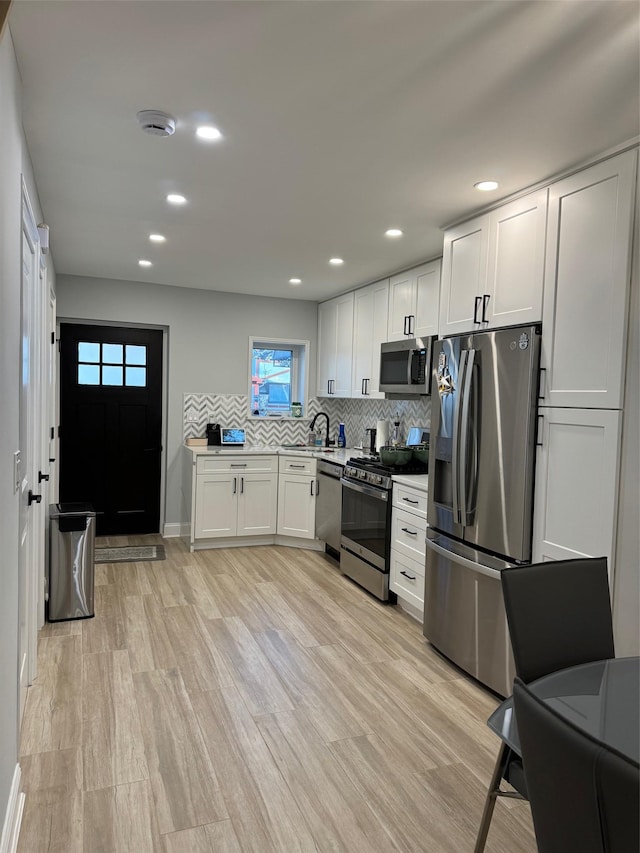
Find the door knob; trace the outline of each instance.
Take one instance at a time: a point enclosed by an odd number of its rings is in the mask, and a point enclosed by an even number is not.
[[[31,489],[28,492],[28,504],[30,507],[33,502],[40,503],[42,499],[42,494],[34,494]]]

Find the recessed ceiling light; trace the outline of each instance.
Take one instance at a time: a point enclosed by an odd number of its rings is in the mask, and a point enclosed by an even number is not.
[[[338,266],[338,265],[342,265],[344,263],[343,259],[339,258],[335,257],[337,258],[331,258],[329,261],[330,264]]]
[[[481,181],[474,184],[475,188],[481,191],[489,191],[497,189],[499,187],[499,183],[497,181],[489,180],[484,180],[486,181]]]
[[[186,198],[179,194],[172,194],[167,195],[166,199],[168,203],[175,205],[182,205],[186,203]]]
[[[152,266],[152,262],[148,260],[144,259],[139,259],[138,264],[142,267],[148,267]]]
[[[214,141],[222,138],[222,134],[219,129],[213,126],[208,125],[204,125],[197,128],[196,135],[200,138],[209,141]]]
[[[395,228],[390,228],[385,232],[385,236],[393,238],[402,236],[403,234],[402,230]]]
[[[290,280],[289,278],[289,283],[294,285],[298,285],[302,283],[302,280],[299,278],[291,278]]]
[[[161,243],[165,242],[166,238],[162,235],[160,234],[150,234],[148,239],[152,242],[157,243]]]

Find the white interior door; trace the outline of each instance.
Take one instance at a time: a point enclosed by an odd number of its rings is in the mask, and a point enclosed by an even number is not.
[[[21,319],[20,388],[19,423],[20,459],[19,566],[19,680],[20,690],[19,719],[22,719],[27,687],[35,675],[38,592],[37,583],[37,567],[39,558],[43,563],[42,507],[37,515],[32,495],[39,493],[38,482],[39,429],[41,422],[41,383],[38,344],[39,319],[42,315],[39,306],[40,263],[38,233],[26,193],[23,186],[22,223]]]

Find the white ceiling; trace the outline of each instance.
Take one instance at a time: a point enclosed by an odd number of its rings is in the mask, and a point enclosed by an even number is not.
[[[442,225],[639,135],[639,4],[634,0],[422,0],[329,0],[196,2],[161,0],[15,0],[9,20],[23,84],[24,124],[57,272],[273,296],[320,300],[442,253]],[[135,120],[138,109],[162,108],[177,118],[176,135],[164,140],[141,133]],[[225,139],[212,145],[196,140],[192,131],[202,118],[219,126]],[[497,194],[479,194],[471,185],[490,177],[501,181]],[[171,209],[163,198],[171,190],[188,196],[188,207]],[[392,242],[382,234],[389,226],[402,227],[405,236]],[[167,235],[163,246],[149,244],[150,231]],[[344,257],[344,267],[329,267],[329,257]],[[140,257],[154,261],[147,271],[137,266]],[[304,279],[300,288],[287,284],[292,275]]]

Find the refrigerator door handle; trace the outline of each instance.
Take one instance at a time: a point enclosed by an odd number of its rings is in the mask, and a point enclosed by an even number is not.
[[[460,355],[458,369],[458,387],[456,390],[456,396],[454,412],[453,432],[452,441],[452,458],[451,462],[453,474],[452,481],[452,507],[455,523],[461,524],[460,503],[460,460],[459,456],[460,450],[460,426],[462,403],[462,393],[464,386],[465,369],[467,358],[467,350],[461,350]]]
[[[461,418],[461,423],[459,436],[460,444],[459,472],[460,492],[460,509],[462,516],[461,523],[467,526],[468,504],[467,486],[469,463],[470,400],[473,377],[473,370],[475,358],[475,349],[466,351],[465,368],[462,385]]]
[[[501,569],[494,569],[459,555],[448,549],[427,538],[426,543],[427,549],[435,552],[435,553],[463,566],[473,571],[495,579],[499,579],[501,575]]]

